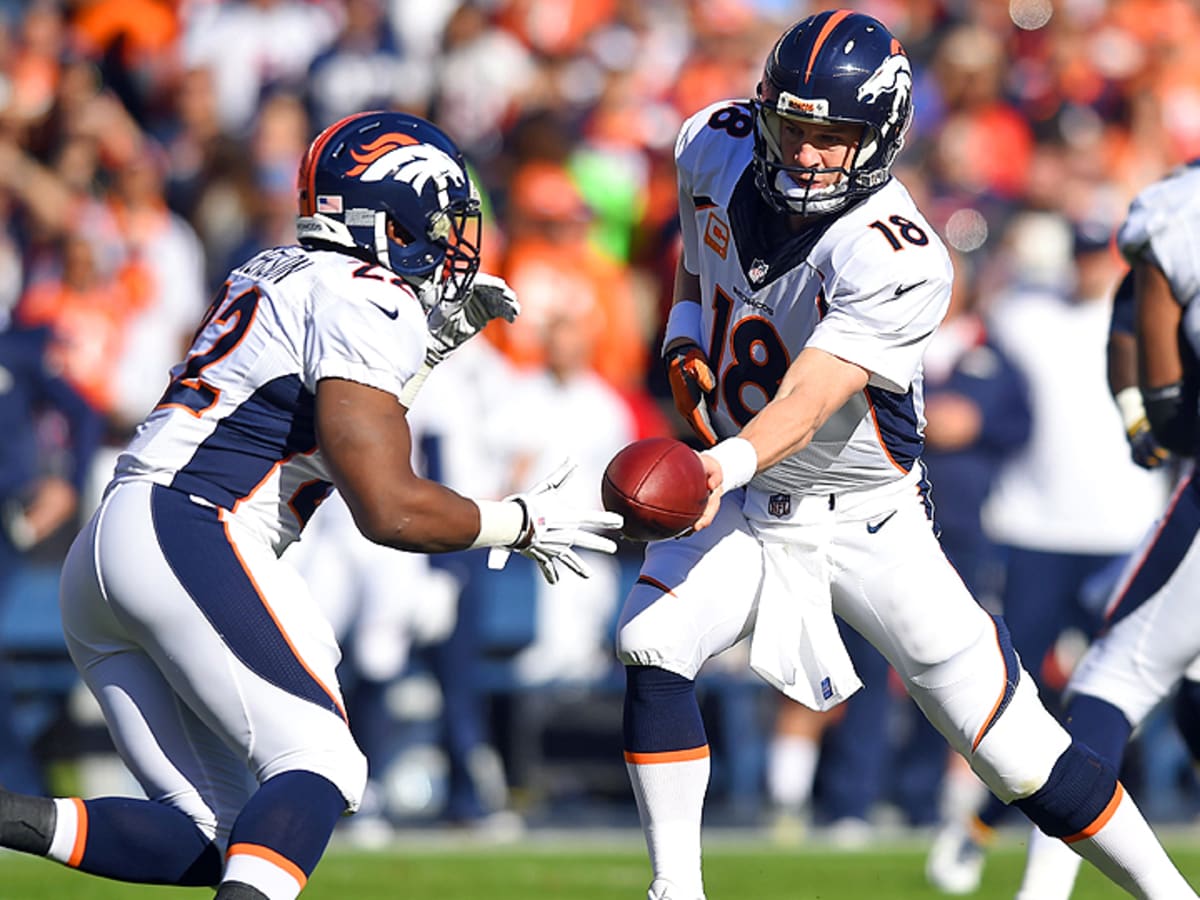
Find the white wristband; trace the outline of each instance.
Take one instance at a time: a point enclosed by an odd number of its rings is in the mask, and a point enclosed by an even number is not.
[[[671,307],[665,329],[660,355],[665,355],[670,344],[679,339],[684,339],[697,345],[701,345],[701,311],[699,302],[687,300],[682,300],[674,303]]]
[[[480,511],[480,531],[468,549],[499,546],[511,546],[520,538],[524,529],[526,513],[522,504],[514,501],[498,501],[474,500]]]
[[[1129,386],[1119,391],[1115,396],[1115,400],[1120,412],[1124,426],[1127,431],[1146,418],[1146,414],[1142,395],[1139,386]]]
[[[744,438],[732,437],[721,441],[709,449],[702,451],[702,455],[707,455],[717,460],[721,467],[723,475],[721,490],[722,495],[746,484],[755,476],[758,468],[757,452],[752,444]]]

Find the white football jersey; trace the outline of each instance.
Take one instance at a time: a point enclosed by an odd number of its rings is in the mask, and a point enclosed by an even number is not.
[[[1200,296],[1200,261],[1195,250],[1200,244],[1200,161],[1194,161],[1149,186],[1136,196],[1117,235],[1118,245],[1126,259],[1133,261],[1148,253],[1165,275],[1175,298],[1184,308],[1182,326],[1193,350],[1200,354],[1200,303],[1193,302]]]
[[[228,512],[281,552],[296,536],[332,487],[315,436],[314,403],[318,380],[333,377],[359,382],[399,396],[405,383],[423,363],[428,339],[424,311],[410,287],[391,271],[341,253],[290,246],[266,250],[234,269],[202,322],[185,360],[173,368],[168,389],[117,461],[115,481],[142,479],[176,488]]]
[[[921,356],[948,308],[953,271],[946,248],[896,179],[839,214],[823,217],[802,232],[787,232],[782,217],[767,206],[755,184],[752,110],[744,100],[710,105],[683,124],[676,151],[685,268],[701,277],[702,341],[718,380],[709,412],[720,436],[734,435],[773,397],[788,366],[806,346],[816,347],[870,370],[870,385],[830,418],[806,448],[758,474],[751,485],[764,490],[796,494],[841,492],[896,480],[912,469],[922,451],[924,427]]]

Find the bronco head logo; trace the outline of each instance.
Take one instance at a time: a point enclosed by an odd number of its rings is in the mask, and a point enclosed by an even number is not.
[[[422,142],[409,135],[395,132],[382,135],[350,153],[356,164],[345,173],[364,182],[378,182],[389,178],[410,184],[417,194],[422,194],[428,184],[433,183],[438,193],[439,205],[444,208],[450,204],[449,189],[450,185],[461,186],[465,183],[465,175],[456,161],[449,155],[435,146]]]
[[[857,101],[874,104],[885,94],[892,94],[891,111],[888,117],[888,125],[896,125],[903,117],[911,98],[913,81],[911,67],[907,57],[897,43],[893,40],[893,51],[867,79],[857,88]]]

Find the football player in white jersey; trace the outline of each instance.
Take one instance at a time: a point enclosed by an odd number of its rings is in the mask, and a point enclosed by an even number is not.
[[[299,172],[298,245],[266,250],[232,270],[163,396],[120,458],[101,505],[69,551],[61,578],[62,621],[71,657],[103,710],[114,743],[148,798],[51,799],[0,792],[0,845],[41,855],[86,872],[126,881],[215,886],[220,900],[291,900],[304,888],[340,816],[357,808],[366,778],[366,760],[351,736],[335,672],[340,654],[330,626],[295,570],[278,558],[333,486],[342,494],[360,531],[378,543],[406,550],[436,552],[487,546],[529,554],[553,582],[561,567],[582,570],[575,546],[613,552],[613,542],[593,531],[619,526],[619,516],[571,506],[557,497],[565,466],[529,492],[501,501],[471,500],[412,472],[407,409],[430,366],[497,316],[514,317],[517,299],[500,279],[478,275],[480,216],[477,194],[456,146],[434,125],[407,113],[369,112],[350,116],[325,129],[310,146]]]
[[[1119,770],[1130,735],[1178,687],[1176,719],[1194,756],[1200,753],[1195,711],[1200,694],[1200,617],[1196,604],[1200,570],[1200,488],[1193,468],[1197,449],[1197,353],[1200,349],[1200,262],[1196,255],[1196,229],[1200,228],[1200,161],[1194,161],[1144,189],[1134,200],[1116,239],[1131,267],[1137,368],[1136,386],[1114,385],[1136,458],[1145,466],[1160,465],[1169,453],[1185,463],[1165,512],[1129,561],[1108,600],[1103,629],[1075,669],[1065,691],[1067,726],[1071,734],[1091,747],[1108,763]],[[1078,867],[1077,860],[1035,829],[1031,835],[1019,900],[1065,900],[1071,895]],[[1148,424],[1154,443],[1147,444],[1142,423]]]
[[[710,753],[693,683],[705,660],[749,636],[751,667],[784,693],[816,709],[831,708],[859,685],[835,628],[834,613],[869,639],[897,670],[917,704],[995,793],[1018,806],[1045,831],[1063,839],[1131,893],[1142,898],[1195,898],[1110,767],[1067,734],[1041,704],[1002,623],[978,606],[940,550],[923,472],[921,356],[948,307],[952,268],[944,246],[890,170],[911,115],[912,72],[903,48],[881,23],[864,14],[834,9],[790,26],[771,51],[755,98],[714,104],[687,120],[675,145],[683,250],[664,346],[679,408],[715,445],[702,453],[714,497],[691,536],[651,544],[619,620],[617,650],[626,667],[625,754],[653,869],[650,900],[701,900],[701,825]]]

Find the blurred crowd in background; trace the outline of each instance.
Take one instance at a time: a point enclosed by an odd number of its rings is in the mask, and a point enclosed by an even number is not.
[[[45,334],[45,369],[85,400],[93,420],[42,399],[25,422],[0,406],[1,444],[36,447],[35,456],[0,450],[0,495],[9,550],[0,559],[1,622],[25,634],[32,616],[57,627],[53,593],[33,596],[34,575],[51,571],[135,424],[150,410],[228,269],[268,245],[295,243],[296,169],[309,140],[326,125],[363,108],[399,108],[432,118],[463,148],[486,200],[484,267],[515,287],[524,309],[515,325],[496,324],[437,371],[413,412],[425,471],[473,495],[500,497],[549,470],[567,450],[581,460],[580,489],[595,495],[606,459],[634,437],[682,433],[656,356],[678,249],[672,147],[682,119],[712,101],[752,96],[767,51],[783,29],[821,5],[766,0],[0,0],[0,320],[6,333]],[[962,563],[985,604],[1003,605],[1006,550],[1083,556],[1090,561],[1060,607],[1038,606],[1045,646],[1031,662],[1050,693],[1061,685],[1103,605],[1103,584],[1161,509],[1171,475],[1134,466],[1104,378],[1110,297],[1124,270],[1110,239],[1135,191],[1200,152],[1200,10],[1185,0],[880,0],[853,4],[887,23],[913,58],[915,119],[895,170],[952,250],[959,278],[946,344],[929,360],[932,493],[961,533],[979,537]],[[639,556],[632,544],[614,561],[596,560],[597,579],[541,588],[530,572],[486,573],[473,553],[429,561],[360,545],[346,517],[330,508],[295,552],[345,638],[351,710],[378,780],[377,821],[387,826],[408,817],[494,823],[607,796],[634,822],[620,751],[620,677],[610,649],[612,621]],[[887,804],[898,804],[908,825],[930,825],[946,812],[926,789],[897,800],[888,756],[912,731],[909,706],[889,688],[886,667],[872,679],[884,699],[862,726],[854,704],[818,723],[801,720],[734,664],[712,672],[714,790],[742,822],[781,812],[871,827]],[[60,718],[87,723],[69,686],[15,677],[14,730],[34,748],[35,779],[57,777],[47,762],[92,746],[64,738]],[[1192,772],[1167,724],[1148,733],[1131,779],[1152,818],[1194,816]],[[934,397],[968,350],[988,345],[1000,356],[973,355],[971,377],[987,380],[1011,364],[1018,400],[982,416],[950,396],[940,418]],[[842,741],[844,761],[868,744],[881,750],[849,774],[857,799],[838,796],[848,778],[819,768],[821,741]],[[8,639],[10,668],[46,649]],[[63,711],[27,714],[57,690]],[[0,405],[13,393],[2,377],[14,364],[0,357]],[[932,753],[938,791],[947,760]]]

